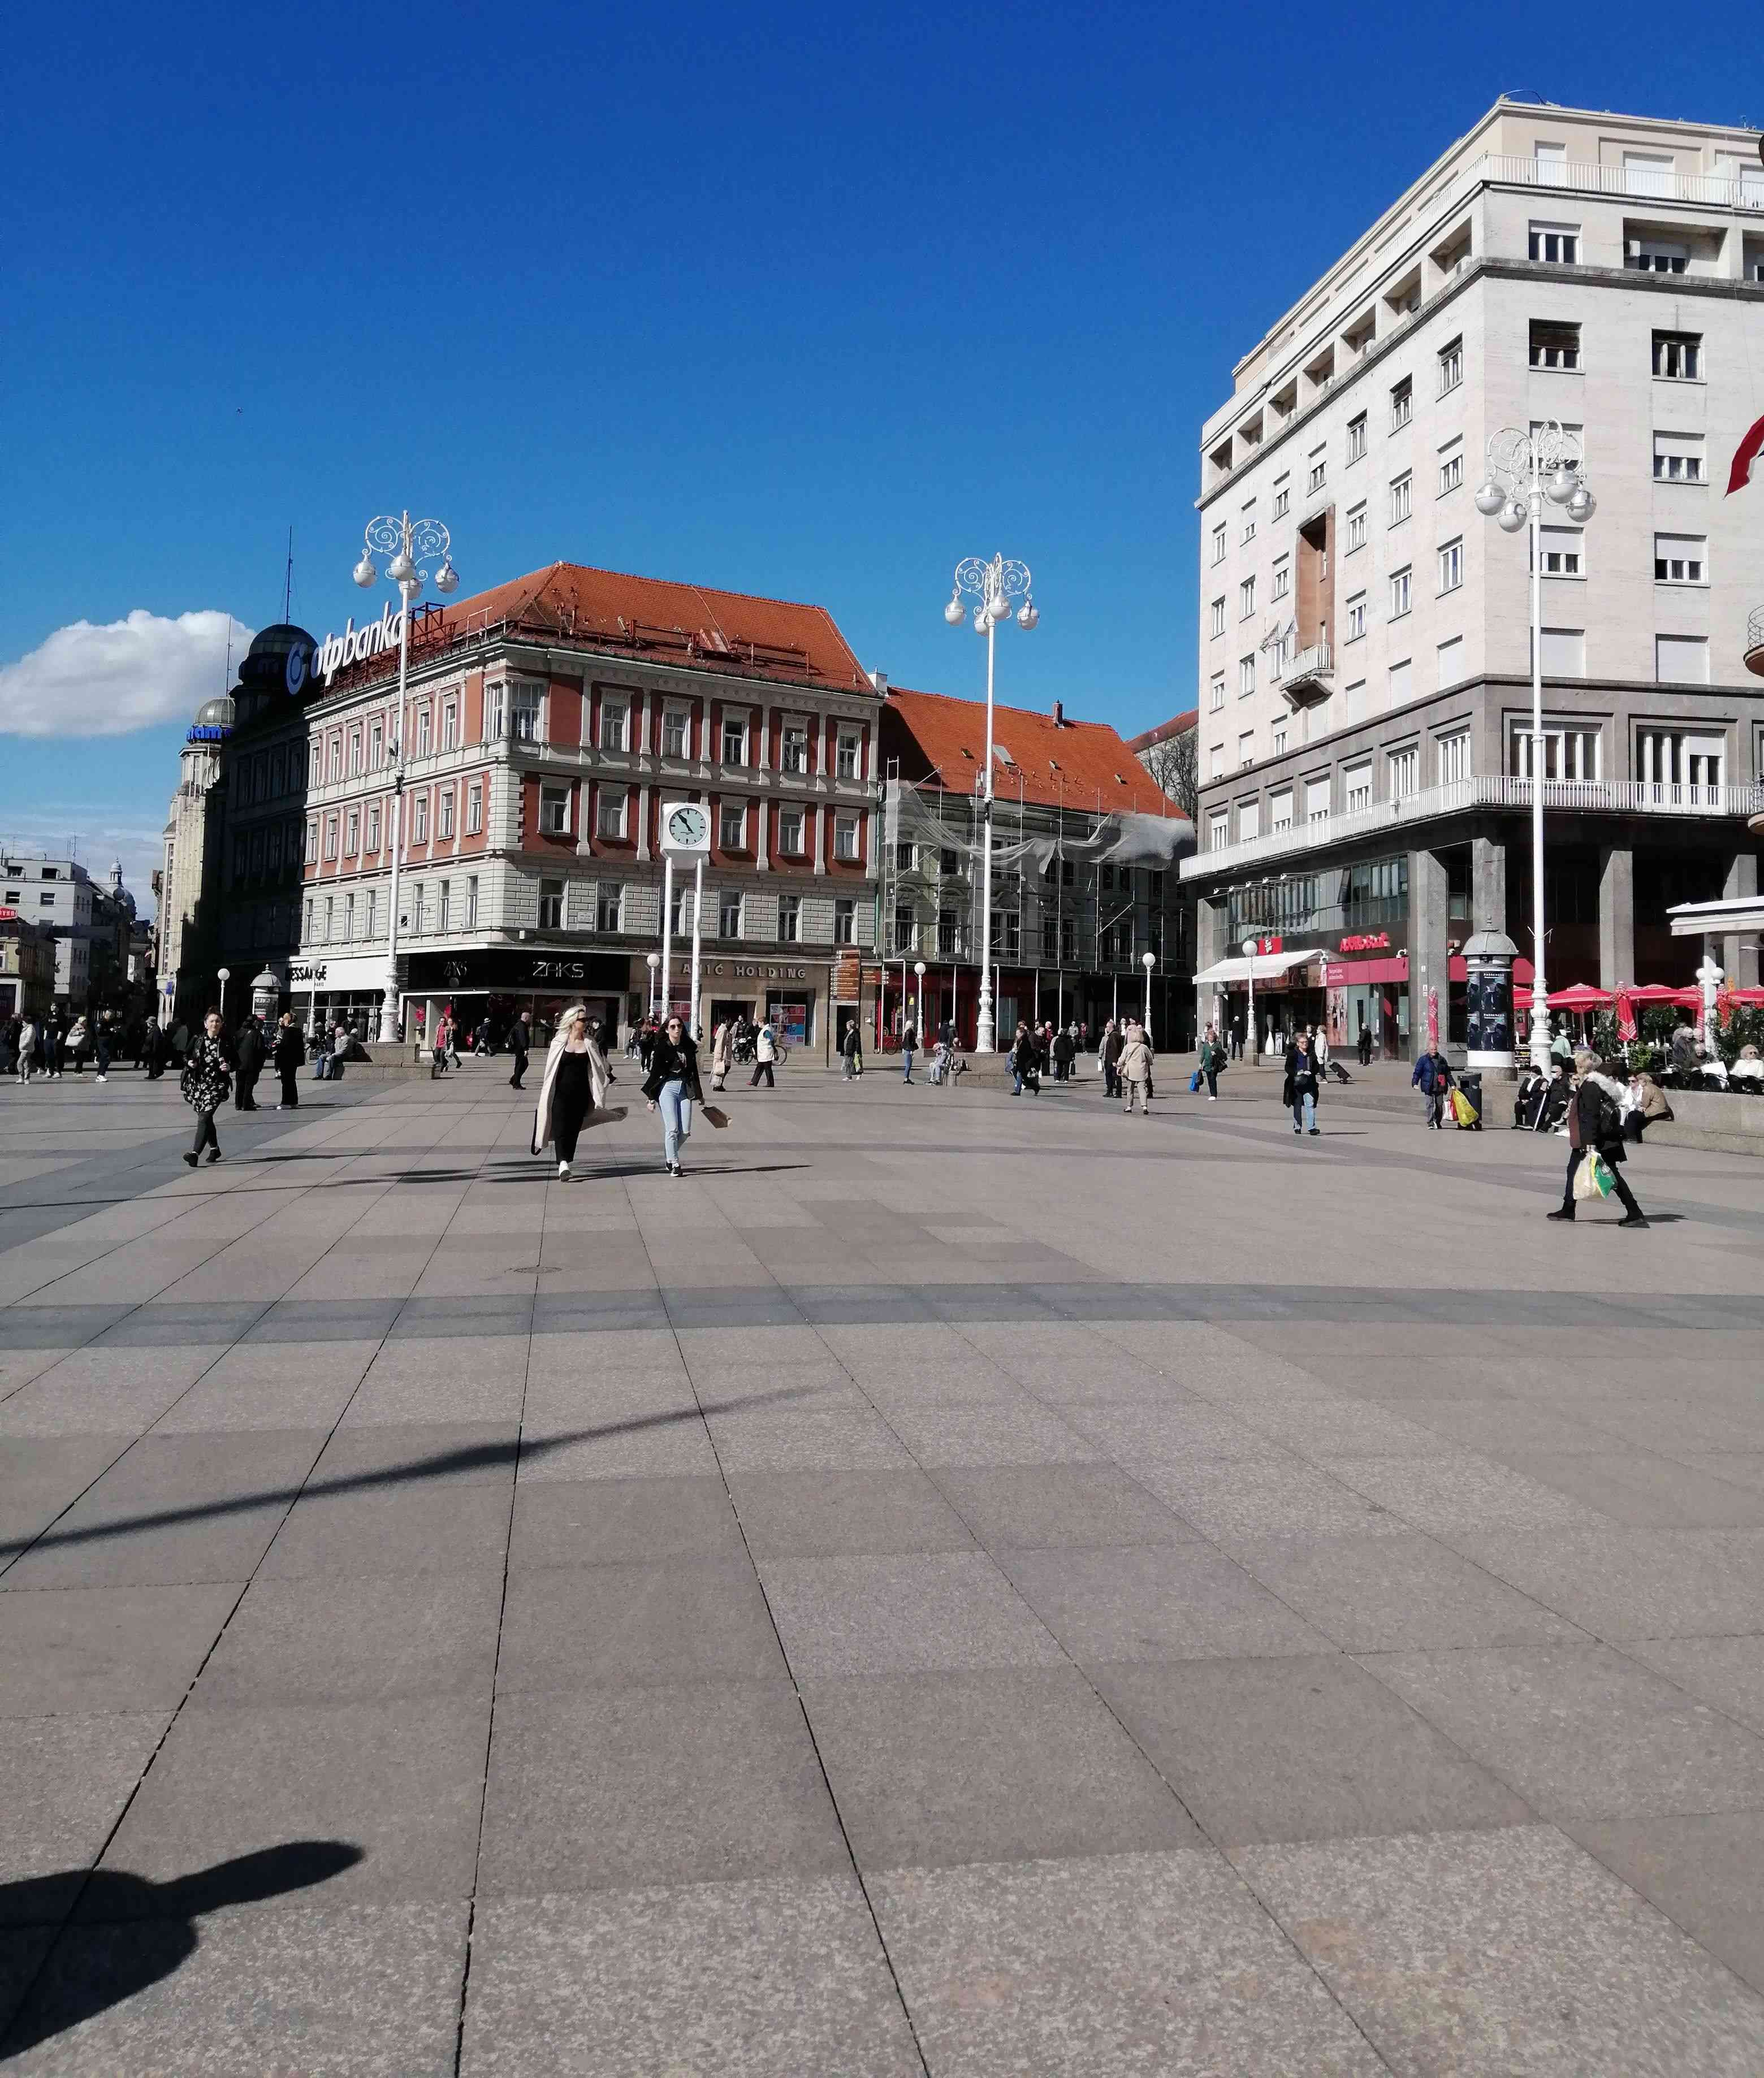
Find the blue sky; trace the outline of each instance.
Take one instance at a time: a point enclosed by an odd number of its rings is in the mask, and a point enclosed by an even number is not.
[[[979,644],[940,619],[954,562],[999,547],[1032,565],[1043,623],[1001,652],[1001,697],[1143,728],[1193,699],[1198,426],[1227,393],[1231,363],[1370,219],[1505,90],[1640,112],[1755,121],[1764,94],[1736,60],[1730,17],[1661,19],[1641,7],[1310,8],[928,8],[850,6],[118,7],[28,10],[11,25],[0,114],[0,234],[6,253],[4,498],[0,512],[0,839],[80,837],[89,863],[117,850],[141,879],[177,770],[178,720],[115,732],[115,695],[19,665],[70,624],[227,612],[253,628],[279,616],[286,529],[295,528],[295,618],[321,633],[358,605],[348,578],[367,517],[402,505],[447,520],[467,590],[562,557],[825,603],[865,661],[901,682],[964,694],[980,689]],[[163,711],[210,667],[214,620],[153,650],[140,703]]]

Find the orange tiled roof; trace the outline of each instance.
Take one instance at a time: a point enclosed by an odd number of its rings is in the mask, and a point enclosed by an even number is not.
[[[1009,762],[999,757],[995,768],[995,797],[1002,801],[1021,796],[1027,803],[1096,812],[1135,812],[1182,817],[1182,810],[1156,787],[1116,730],[1104,724],[1055,719],[1051,714],[994,705],[994,746],[1009,753]],[[986,711],[984,703],[890,686],[882,714],[881,745],[884,762],[897,758],[903,782],[938,785],[948,791],[971,795],[984,761]]]
[[[1179,713],[1160,724],[1127,741],[1127,749],[1136,757],[1161,743],[1198,728],[1198,707]]]
[[[842,690],[870,690],[870,681],[828,611],[818,606],[782,601],[561,562],[447,605],[439,616],[439,640],[448,641],[504,623],[515,623],[677,663],[727,667]]]

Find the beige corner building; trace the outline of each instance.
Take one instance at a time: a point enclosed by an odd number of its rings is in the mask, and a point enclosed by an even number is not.
[[[1335,1044],[1407,1058],[1436,991],[1443,1038],[1463,1039],[1465,940],[1502,931],[1518,945],[1521,990],[1531,974],[1530,778],[1545,782],[1549,985],[1687,980],[1700,949],[1670,933],[1673,904],[1757,893],[1759,837],[1747,823],[1764,805],[1764,691],[1745,661],[1764,646],[1764,480],[1724,496],[1733,451],[1764,409],[1764,175],[1756,132],[1502,100],[1398,200],[1235,366],[1231,397],[1205,424],[1200,454],[1199,850],[1181,870],[1197,897],[1200,1015],[1247,1012],[1242,941],[1255,936],[1257,1029],[1327,1022]],[[1544,737],[1532,742],[1529,548],[1476,509],[1491,435],[1557,422],[1580,447],[1597,509],[1584,527],[1549,505],[1542,540]],[[1757,984],[1755,939],[1719,945],[1735,982]]]

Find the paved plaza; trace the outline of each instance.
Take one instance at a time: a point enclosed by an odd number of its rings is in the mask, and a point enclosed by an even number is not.
[[[1735,2073],[1764,2071],[1764,1163],[1657,1147],[1630,1168],[1653,1229],[1554,1225],[1564,1144],[1507,1133],[1428,1134],[1418,1119],[1325,1101],[1320,1140],[1295,1140],[1266,1070],[1127,1120],[1089,1083],[1018,1100],[977,1074],[955,1093],[789,1066],[775,1093],[734,1088],[727,1133],[698,1132],[674,1183],[646,1114],[587,1137],[571,1183],[526,1154],[531,1110],[493,1062],[437,1083],[303,1084],[299,1114],[219,1117],[225,1162],[192,1174],[175,1081],[5,1087],[0,1113],[0,2064],[23,2074],[775,2074],[1039,2078],[1040,2074]]]

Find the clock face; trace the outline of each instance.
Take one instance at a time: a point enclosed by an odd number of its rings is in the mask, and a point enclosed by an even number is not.
[[[667,836],[673,844],[685,849],[702,849],[708,844],[709,831],[708,816],[704,809],[695,804],[679,804],[670,812],[667,822]]]

